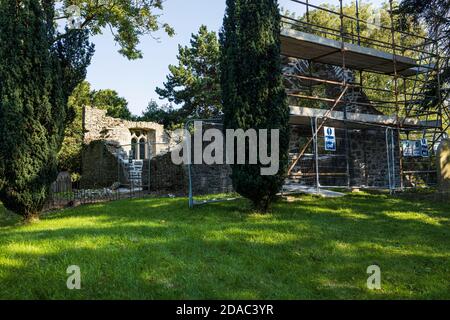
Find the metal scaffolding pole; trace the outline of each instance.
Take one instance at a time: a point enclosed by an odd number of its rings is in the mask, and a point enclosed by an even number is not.
[[[401,128],[399,114],[400,113],[399,106],[399,99],[398,80],[397,59],[397,55],[395,35],[395,27],[393,13],[393,0],[389,0],[389,12],[391,25],[390,25],[392,37],[392,46],[394,62],[394,87],[395,97],[396,115],[397,129],[399,134]],[[403,189],[403,160],[401,156],[400,157],[401,151],[401,147],[399,142],[398,147],[399,154],[400,178],[400,185]],[[394,177],[394,187],[395,185],[395,175]],[[394,140],[392,132],[392,140]],[[394,163],[394,169],[395,167],[395,161]]]
[[[320,191],[320,180],[319,163],[318,144],[318,130],[317,132],[318,122],[317,118],[316,116],[313,120],[313,124],[312,128],[313,130],[314,150],[315,165],[316,181],[316,187],[318,194]]]

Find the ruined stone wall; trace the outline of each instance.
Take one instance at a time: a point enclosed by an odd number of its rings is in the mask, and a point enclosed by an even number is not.
[[[183,196],[187,194],[187,175],[184,166],[173,164],[170,152],[162,155],[157,156],[150,161],[145,161],[143,169],[142,178],[144,185],[150,185],[150,192],[163,195],[164,194],[171,194],[179,196]],[[150,164],[150,170],[149,167],[149,162]],[[150,181],[149,178],[149,173],[150,175]]]
[[[144,184],[147,184],[148,179],[150,173],[150,192],[158,194],[171,194],[179,196],[188,196],[188,186],[189,182],[188,169],[187,165],[174,165],[171,159],[171,152],[154,158],[150,161],[150,171],[148,170],[149,162],[145,160],[144,164],[143,177]],[[231,169],[229,165],[191,165],[192,175],[192,182],[193,192],[196,196],[201,195],[225,193],[232,192]]]
[[[168,148],[163,144],[167,139],[163,126],[156,123],[148,122],[137,122],[113,118],[106,115],[107,111],[85,106],[83,114],[84,134],[84,143],[88,144],[94,141],[101,140],[115,142],[123,146],[128,153],[131,149],[131,143],[132,135],[130,129],[142,130],[148,133],[149,140],[154,143],[157,142],[152,151],[154,155],[160,154]]]
[[[86,189],[106,188],[111,187],[114,183],[118,181],[119,177],[118,178],[119,171],[117,158],[110,152],[104,142],[105,141],[94,141],[84,147],[82,154],[82,177],[80,183],[81,188]]]

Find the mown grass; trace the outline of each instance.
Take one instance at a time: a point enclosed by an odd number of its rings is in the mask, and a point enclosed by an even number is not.
[[[410,199],[360,193],[337,199],[321,199],[309,196],[293,197],[276,204],[272,214],[264,215],[253,213],[245,200],[207,205],[189,211],[186,199],[151,199],[122,201],[64,210],[44,217],[36,224],[22,225],[17,218],[0,213],[0,298],[5,299],[433,299],[450,299],[450,204],[426,200],[414,201]],[[82,289],[74,292],[66,288],[66,268],[71,265],[80,265],[82,276]],[[374,264],[379,265],[382,271],[382,290],[374,291],[366,289],[367,267]]]

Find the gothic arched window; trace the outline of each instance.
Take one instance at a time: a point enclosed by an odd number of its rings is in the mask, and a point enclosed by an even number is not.
[[[142,160],[146,159],[146,140],[145,138],[141,138],[139,141],[139,159]]]
[[[138,150],[137,146],[138,140],[135,138],[133,138],[131,142],[131,158],[134,159],[138,159],[138,153],[137,155]]]

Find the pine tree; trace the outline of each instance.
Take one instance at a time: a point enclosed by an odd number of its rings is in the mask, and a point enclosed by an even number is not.
[[[222,91],[222,102],[224,110],[224,124],[226,129],[280,129],[280,169],[277,175],[271,176],[262,176],[260,172],[261,165],[233,165],[232,179],[235,190],[243,196],[251,200],[257,209],[266,211],[275,198],[284,183],[288,159],[289,131],[288,127],[289,111],[286,101],[286,96],[282,81],[280,47],[280,15],[277,0],[227,0],[227,9],[220,38],[222,49],[221,77]]]
[[[49,0],[24,0],[20,1],[0,1],[0,137],[0,199],[7,209],[21,215],[27,220],[32,220],[38,217],[46,201],[51,183],[56,179],[57,167],[56,155],[61,146],[66,125],[73,117],[73,112],[67,107],[68,98],[75,87],[86,76],[86,68],[94,51],[87,41],[88,34],[83,31],[72,31],[64,39],[54,42],[54,2]]]
[[[178,61],[178,65],[169,65],[170,74],[167,76],[167,80],[164,84],[164,88],[157,88],[156,92],[161,98],[165,98],[181,107],[172,115],[184,122],[191,117],[206,119],[219,116],[222,110],[221,102],[220,83],[220,48],[216,33],[209,31],[206,26],[202,25],[197,34],[193,34],[190,42],[190,46],[179,46]]]

